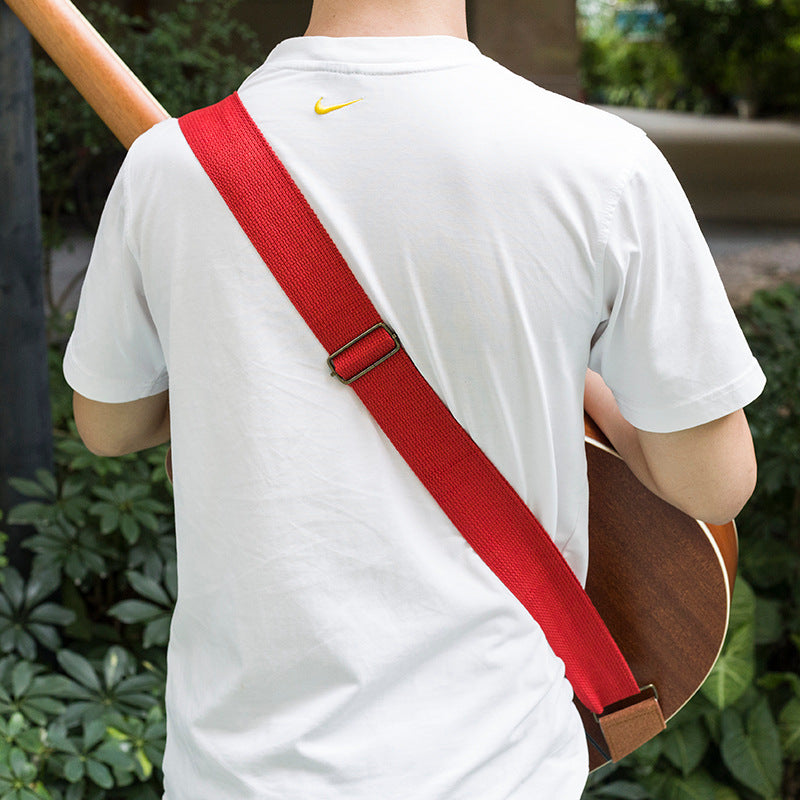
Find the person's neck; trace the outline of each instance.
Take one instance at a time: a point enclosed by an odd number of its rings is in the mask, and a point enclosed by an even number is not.
[[[467,39],[465,0],[359,0],[314,0],[311,16],[305,36],[358,37],[446,35]]]

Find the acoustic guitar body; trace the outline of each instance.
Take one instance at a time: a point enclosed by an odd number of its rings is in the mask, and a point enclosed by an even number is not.
[[[655,685],[665,719],[672,717],[699,688],[716,662],[727,630],[738,555],[737,535],[734,523],[719,526],[700,523],[652,494],[638,481],[592,421],[586,417],[586,445],[590,494],[589,525],[589,564],[586,590],[626,659],[640,687]],[[608,761],[606,742],[592,713],[575,700],[586,729],[592,771]]]

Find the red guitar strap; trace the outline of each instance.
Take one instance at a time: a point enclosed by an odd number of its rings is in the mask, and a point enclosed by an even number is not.
[[[581,702],[600,717],[612,758],[618,759],[663,729],[664,723],[657,701],[650,695],[645,697],[601,618],[560,552],[522,500],[447,409],[412,362],[388,324],[381,319],[321,223],[241,103],[237,93],[217,104],[184,116],[179,121],[185,138],[235,217],[278,282],[325,349],[332,375],[350,385],[401,455],[474,550],[537,620],[555,653],[564,661],[568,678]],[[602,713],[622,701],[623,710]]]

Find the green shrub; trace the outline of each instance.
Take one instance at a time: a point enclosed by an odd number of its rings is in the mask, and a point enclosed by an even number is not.
[[[735,111],[743,115],[766,114],[796,115],[800,110],[800,4],[795,0],[653,0],[663,15],[664,25],[645,40],[626,31],[619,25],[620,13],[645,5],[634,0],[578,0],[582,82],[588,101],[641,107],[721,113]]]
[[[579,2],[579,29],[581,42],[580,65],[580,80],[587,101],[593,103],[645,108],[696,111],[707,110],[702,92],[693,86],[686,78],[676,51],[656,35],[644,38],[630,37],[616,22],[616,5],[604,0]]]
[[[713,110],[723,111],[744,103],[748,115],[756,113],[797,113],[800,109],[800,4],[795,0],[656,0],[666,17],[666,40],[677,55],[688,82],[700,88]]]
[[[176,595],[176,561],[172,496],[164,466],[165,447],[115,460],[93,456],[80,441],[70,416],[69,392],[60,373],[60,347],[53,344],[51,364],[55,441],[55,475],[41,470],[34,480],[13,480],[14,487],[28,499],[11,510],[7,523],[31,525],[35,531],[22,544],[34,554],[29,577],[8,566],[0,575],[0,798],[98,799],[108,797],[159,800],[162,790],[161,764],[165,735],[164,691],[169,624]]]

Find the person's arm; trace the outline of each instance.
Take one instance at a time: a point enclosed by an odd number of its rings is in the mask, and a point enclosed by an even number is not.
[[[587,370],[584,402],[587,413],[597,424],[640,481],[658,496],[696,518],[712,524],[724,524],[736,516],[754,491],[756,478],[756,462],[751,435],[743,409],[702,425],[670,433],[655,433],[639,430],[624,419],[610,390],[597,373]]]
[[[117,403],[107,403],[91,400],[74,391],[73,398],[73,410],[78,431],[86,447],[94,454],[105,456],[118,456],[156,446],[167,442],[170,437],[169,404],[169,392],[165,391],[159,394],[129,402]]]

